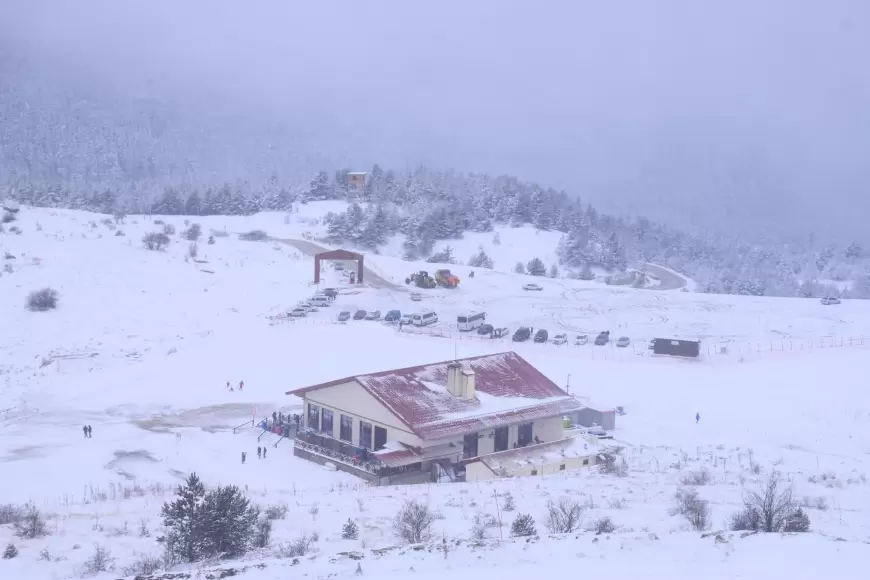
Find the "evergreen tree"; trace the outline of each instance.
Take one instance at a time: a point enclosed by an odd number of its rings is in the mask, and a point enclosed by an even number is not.
[[[167,530],[166,539],[166,546],[168,554],[177,561],[190,562],[198,561],[202,554],[202,545],[203,525],[202,508],[205,496],[205,488],[201,481],[195,473],[191,473],[183,486],[179,487],[177,494],[177,499],[170,503],[165,503],[162,508],[163,524]]]
[[[327,171],[321,171],[311,180],[307,197],[311,200],[325,200],[329,198],[329,177]]]
[[[549,272],[549,277],[552,278],[558,278],[559,276],[559,271],[555,263],[551,265]]]
[[[579,279],[588,281],[593,280],[595,277],[588,263],[584,264],[579,274]]]
[[[531,515],[525,514],[518,514],[511,526],[511,535],[514,537],[532,537],[537,535],[537,533],[534,520]]]
[[[350,517],[342,527],[342,531],[341,538],[347,540],[354,540],[358,539],[358,535],[359,533],[357,524]]]
[[[185,206],[184,214],[196,216],[201,215],[202,209],[202,201],[200,197],[198,192],[194,190],[188,197],[186,201]]]
[[[527,263],[526,268],[529,275],[536,276],[545,276],[547,272],[546,267],[543,262],[540,258],[535,257]]]
[[[526,273],[526,269],[524,265],[520,262],[517,262],[517,263],[514,268],[514,272],[518,274],[524,274]]]
[[[236,558],[244,554],[250,546],[259,516],[259,512],[236,486],[217,487],[206,494],[202,506],[202,550],[204,555]]]
[[[474,255],[469,258],[467,265],[473,267],[492,269],[494,266],[494,262],[486,253],[481,245],[477,254]]]

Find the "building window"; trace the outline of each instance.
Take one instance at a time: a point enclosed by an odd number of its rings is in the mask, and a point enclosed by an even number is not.
[[[347,415],[341,414],[340,417],[340,440],[348,442],[352,442],[352,432],[353,418]]]
[[[583,461],[583,465],[585,466],[589,464],[589,460],[588,459],[584,459]]]
[[[520,424],[518,430],[518,447],[524,447],[531,444],[533,439],[533,423],[529,422],[529,423]]]
[[[508,426],[494,429],[494,451],[497,452],[504,451],[508,449],[508,444],[509,430]]]
[[[307,427],[316,431],[320,431],[320,407],[316,405],[309,403],[308,406]]]
[[[535,469],[534,468],[531,472],[532,477],[533,476],[536,476],[538,473],[539,472]]]
[[[373,431],[372,424],[364,421],[360,421],[359,436],[359,446],[368,449],[372,449],[372,433]]]
[[[333,411],[325,408],[322,411],[321,427],[321,431],[331,437],[333,436]]]
[[[564,471],[566,468],[565,464],[560,464],[560,471]]]
[[[467,459],[470,458],[477,457],[479,453],[478,450],[478,433],[472,433],[464,436],[463,447],[463,457]]]

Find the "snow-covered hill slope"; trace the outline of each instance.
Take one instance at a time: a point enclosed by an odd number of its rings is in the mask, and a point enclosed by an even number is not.
[[[25,208],[0,237],[4,268],[0,283],[0,503],[32,500],[50,516],[51,535],[37,540],[16,539],[10,526],[0,526],[0,546],[13,541],[21,552],[15,560],[0,560],[0,577],[50,578],[79,575],[96,542],[111,549],[120,569],[143,553],[159,554],[159,509],[183,474],[196,470],[206,482],[243,485],[259,504],[287,503],[288,517],[275,523],[273,545],[317,531],[316,557],[300,561],[298,571],[314,576],[353,575],[357,562],[338,553],[360,551],[364,575],[405,577],[410,569],[424,576],[463,566],[511,579],[534,564],[542,573],[579,566],[584,570],[650,577],[764,577],[774,556],[791,578],[858,577],[857,559],[870,557],[868,393],[864,383],[870,367],[870,306],[858,300],[826,307],[813,300],[747,298],[607,287],[593,282],[544,279],[541,293],[521,290],[530,277],[482,269],[470,280],[464,267],[452,266],[462,278],[459,289],[423,291],[423,302],[412,302],[404,278],[410,270],[435,266],[366,254],[366,264],[394,284],[379,288],[351,287],[330,267],[325,282],[342,290],[336,304],[295,323],[273,318],[311,293],[312,260],[288,243],[241,241],[236,234],[260,228],[277,239],[297,239],[316,225],[277,214],[237,218],[193,218],[204,230],[193,260],[183,218],[163,218],[177,229],[165,251],[147,251],[139,240],[165,225],[134,215],[117,224],[101,215]],[[294,458],[289,441],[270,448],[268,460],[253,460],[258,434],[231,428],[274,411],[298,411],[300,402],[283,394],[290,389],[342,376],[513,348],[554,380],[593,405],[625,407],[615,435],[630,468],[626,478],[587,472],[493,483],[368,489],[352,478]],[[813,532],[803,536],[702,538],[669,510],[685,476],[703,468],[713,477],[697,491],[711,503],[713,528],[722,530],[746,490],[757,489],[772,471],[780,470],[811,517]],[[573,334],[606,328],[634,339],[630,348],[540,345],[478,339],[451,329],[456,313],[484,309],[496,325],[531,324]],[[442,514],[435,524],[435,537],[464,542],[446,556],[434,550],[372,552],[398,544],[389,522],[405,498],[423,499]],[[340,309],[436,308],[442,321],[432,336],[401,332],[376,322],[332,324]],[[618,530],[610,535],[546,536],[546,502],[572,497],[584,505],[584,526],[610,516]],[[704,357],[692,362],[650,357],[642,341],[661,334],[703,337]],[[543,537],[532,544],[506,539],[514,515],[495,506],[508,492],[516,498],[517,512],[532,514]],[[244,573],[252,579],[285,576],[290,563],[267,550],[236,566],[267,563]],[[501,515],[505,528],[489,530],[490,543],[476,548],[467,544],[475,514]],[[57,309],[33,313],[24,307],[29,292],[48,286],[60,292]],[[340,540],[341,523],[351,516],[360,521],[360,541]],[[93,439],[82,438],[82,424],[93,425]],[[245,382],[244,391],[226,389],[226,382]],[[43,548],[61,561],[39,561]],[[136,535],[142,518],[152,537]]]

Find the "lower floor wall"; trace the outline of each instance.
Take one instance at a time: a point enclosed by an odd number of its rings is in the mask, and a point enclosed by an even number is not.
[[[294,446],[294,448],[294,456],[322,465],[329,463],[334,464],[337,470],[351,474],[372,483],[378,483],[378,476],[363,469],[359,469],[341,462],[337,462],[330,458]]]
[[[543,462],[539,464],[528,463],[507,465],[495,470],[491,469],[487,464],[479,460],[466,463],[466,481],[483,481],[495,479],[502,477],[515,477],[546,476],[591,467],[597,463],[597,455],[591,455],[584,457],[577,457],[563,458],[559,461]]]

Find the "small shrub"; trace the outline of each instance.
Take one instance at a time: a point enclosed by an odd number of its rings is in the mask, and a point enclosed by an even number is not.
[[[748,492],[744,496],[744,509],[732,515],[731,522],[731,530],[736,531],[777,532],[792,531],[797,532],[809,530],[810,526],[809,518],[793,499],[792,487],[783,485],[779,472],[773,472],[761,491]]]
[[[42,561],[46,561],[50,562],[52,559],[51,555],[47,547],[42,549],[39,553],[39,560]]]
[[[151,232],[142,237],[142,242],[146,249],[151,250],[161,250],[171,242],[167,234],[155,232]]]
[[[10,559],[15,558],[18,554],[18,550],[15,545],[9,543],[6,547],[3,554],[3,559]]]
[[[165,223],[164,220],[160,219],[156,219],[152,222],[156,225],[162,225]]]
[[[173,235],[176,233],[176,229],[174,225],[172,224],[164,224],[163,231],[164,234],[169,235]]]
[[[211,236],[209,236],[207,244],[212,245],[215,243],[215,238],[212,234]]]
[[[733,531],[759,531],[760,527],[760,516],[758,512],[755,508],[748,506],[742,510],[733,514],[732,514],[729,528]]]
[[[13,523],[17,534],[20,538],[32,539],[47,535],[48,531],[44,520],[40,511],[31,503],[25,505],[18,520]]]
[[[257,548],[264,548],[268,546],[271,537],[272,525],[272,520],[267,518],[263,518],[258,520],[255,527],[253,537],[253,545]]]
[[[239,234],[239,239],[245,241],[263,241],[268,239],[268,234],[261,230],[253,230],[245,233]]]
[[[121,230],[117,230],[114,235],[117,237],[120,237],[125,236],[125,233]]]
[[[579,503],[568,498],[563,498],[557,503],[550,501],[548,504],[548,513],[547,528],[552,533],[569,533],[574,531],[580,526],[582,514],[582,509]]]
[[[616,526],[609,517],[603,517],[593,522],[591,530],[598,534],[610,534],[616,532]]]
[[[316,518],[319,513],[319,504],[315,502],[309,509],[308,511],[311,516],[312,516],[312,520],[316,520]]]
[[[785,532],[804,533],[810,531],[810,522],[809,518],[799,506],[786,520],[782,530]]]
[[[200,238],[202,234],[202,229],[199,223],[193,223],[184,233],[185,238],[190,241],[196,241]]]
[[[509,493],[507,493],[504,498],[504,505],[502,506],[502,510],[508,512],[514,511],[516,509],[514,497]]]
[[[359,530],[357,524],[349,517],[343,526],[341,535],[342,539],[347,540],[354,540],[358,539]]]
[[[600,464],[599,471],[603,474],[614,475],[618,477],[626,477],[628,474],[628,465],[624,458],[619,458],[619,461],[613,454],[606,454],[603,461]]]
[[[141,537],[150,537],[150,532],[148,526],[149,520],[145,518],[141,518],[139,523],[138,536]]]
[[[472,539],[480,541],[485,539],[487,536],[487,531],[498,526],[498,523],[495,517],[490,514],[482,513],[475,514],[471,531],[471,535]]]
[[[15,214],[11,212],[5,211],[0,219],[0,223],[9,223],[14,222],[17,218]]]
[[[531,515],[525,514],[518,514],[511,526],[511,535],[515,537],[527,537],[536,536],[537,533],[534,520]]]
[[[703,486],[709,484],[712,478],[711,478],[710,472],[703,468],[700,470],[695,472],[691,472],[683,476],[681,483],[684,485],[691,486]]]
[[[408,500],[395,516],[393,522],[393,528],[396,535],[401,539],[408,543],[414,544],[422,542],[428,539],[431,535],[431,528],[436,518],[434,513],[427,505],[420,503],[415,500]]]
[[[284,519],[286,516],[289,507],[285,504],[274,504],[266,507],[265,512],[264,512],[267,519],[273,520]]]
[[[627,508],[627,501],[623,498],[614,498],[608,501],[609,508],[621,510]]]
[[[164,567],[164,563],[162,559],[156,556],[146,554],[142,554],[135,562],[120,569],[124,576],[131,576],[136,577],[149,576],[160,570]]]
[[[278,547],[278,555],[283,558],[300,557],[307,555],[311,551],[312,545],[316,540],[314,536],[305,534],[297,539],[289,542],[280,544]]]
[[[518,274],[524,274],[526,273],[525,266],[521,263],[523,262],[517,262],[517,263],[514,268],[514,272]]]
[[[45,288],[40,290],[31,292],[28,296],[26,307],[32,311],[48,311],[57,307],[59,296],[56,290],[49,288]]]
[[[112,556],[110,550],[95,543],[95,549],[92,555],[85,563],[84,568],[87,573],[92,574],[114,570],[115,565],[114,564],[115,560]]]
[[[697,491],[693,489],[691,490],[679,490],[674,497],[676,505],[672,513],[681,515],[685,517],[695,531],[706,531],[710,526],[710,521],[711,511],[708,502],[700,498]]]
[[[17,226],[11,226],[9,229],[10,233],[13,233],[17,235],[21,235],[23,233],[21,229]]]

